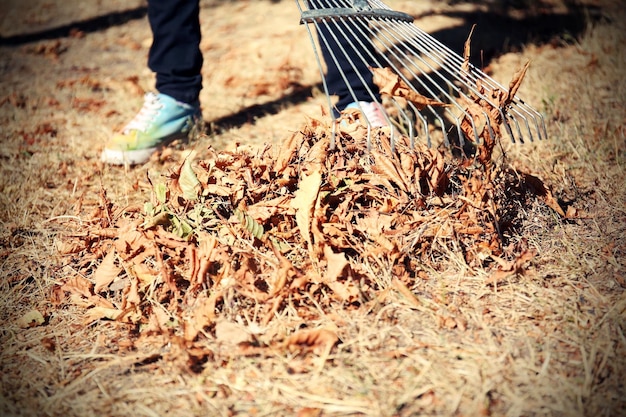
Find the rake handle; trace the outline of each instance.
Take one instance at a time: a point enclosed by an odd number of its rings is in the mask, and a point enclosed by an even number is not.
[[[369,10],[372,8],[369,6],[369,2],[366,0],[354,0],[352,1],[353,5],[353,8],[357,10]]]
[[[360,17],[390,19],[412,23],[415,19],[410,15],[405,13],[392,10],[382,9],[372,9],[367,0],[353,0],[350,8],[345,7],[341,8],[325,8],[302,11],[300,24],[318,22],[325,19],[332,19],[350,17]]]

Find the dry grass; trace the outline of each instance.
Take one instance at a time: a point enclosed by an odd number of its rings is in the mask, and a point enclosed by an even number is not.
[[[624,178],[626,158],[625,12],[600,4],[611,19],[590,25],[580,38],[563,44],[529,45],[520,52],[504,55],[490,65],[495,78],[505,80],[529,57],[533,63],[520,95],[546,112],[551,141],[505,148],[508,159],[544,178],[564,206],[576,207],[580,217],[565,221],[540,204],[526,210],[522,234],[539,253],[527,271],[495,286],[485,286],[486,271],[471,268],[454,252],[438,271],[430,270],[410,288],[414,299],[391,285],[391,270],[378,277],[383,289],[377,301],[355,308],[341,305],[308,321],[287,310],[264,330],[266,335],[287,334],[302,324],[334,328],[342,341],[322,364],[316,355],[299,356],[279,349],[256,356],[243,356],[228,340],[209,337],[204,348],[212,354],[198,374],[190,371],[189,357],[169,338],[139,338],[123,324],[103,321],[84,326],[84,309],[54,299],[53,285],[80,272],[56,253],[55,244],[82,221],[74,215],[79,195],[85,210],[97,206],[101,186],[120,205],[142,202],[147,196],[136,189],[148,170],[156,177],[176,165],[183,152],[174,149],[140,169],[122,171],[98,165],[95,144],[105,139],[109,126],[121,123],[137,103],[122,99],[130,85],[113,82],[142,71],[144,62],[132,45],[144,42],[148,34],[145,24],[135,21],[81,38],[61,38],[66,51],[56,56],[54,40],[16,47],[1,46],[2,66],[0,119],[2,139],[0,178],[0,330],[0,414],[8,416],[235,415],[412,416],[416,415],[573,416],[612,416],[626,414],[626,226],[626,186]],[[315,102],[306,102],[241,127],[212,134],[214,144],[285,139],[307,112],[318,112]],[[47,318],[44,325],[22,330],[16,320],[35,308]],[[104,88],[85,81],[59,87],[59,81],[80,79],[87,73]],[[255,7],[276,12],[289,7],[254,1]],[[226,2],[216,13],[239,18]],[[145,88],[150,85],[150,75],[143,72],[137,83]],[[291,60],[294,65],[305,65],[308,51]],[[223,114],[248,104],[229,102]],[[87,53],[94,54],[90,69],[80,57]],[[302,81],[309,84],[315,73],[307,73]],[[246,317],[228,317],[245,325]],[[106,63],[113,56],[120,68]],[[210,92],[205,91],[204,102],[210,102]]]

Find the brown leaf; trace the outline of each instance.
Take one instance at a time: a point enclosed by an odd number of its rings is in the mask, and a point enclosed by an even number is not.
[[[341,341],[335,332],[331,330],[322,328],[310,330],[307,329],[298,331],[287,338],[287,339],[284,343],[285,348],[291,352],[303,354],[312,352],[320,356],[324,356],[328,354],[336,344]]]
[[[325,279],[326,281],[331,282],[335,281],[342,275],[344,270],[349,264],[343,252],[339,253],[334,253],[331,247],[325,244],[324,249],[324,254],[327,264],[327,273]]]
[[[213,291],[209,297],[203,293],[197,297],[193,306],[189,319],[185,322],[184,331],[184,339],[189,342],[192,342],[203,329],[206,326],[210,325],[216,318],[215,309],[217,300],[222,296],[221,291]]]
[[[407,100],[414,104],[418,110],[421,110],[428,105],[446,107],[450,105],[437,100],[426,97],[418,93],[395,73],[390,68],[386,67],[384,68],[370,68],[373,73],[373,81],[379,88],[380,94],[395,97],[399,97]]]
[[[280,261],[280,264],[274,278],[271,283],[272,287],[268,297],[273,297],[281,291],[286,286],[288,282],[292,281],[297,274],[297,272],[291,261],[282,255],[278,249],[274,248],[274,253]]]
[[[471,72],[470,71],[470,57],[471,37],[476,26],[475,23],[472,27],[467,39],[464,44],[464,48],[463,57],[464,58],[463,62],[461,66],[461,71],[467,73]]]
[[[565,217],[568,219],[573,219],[579,217],[579,213],[577,209],[576,208],[572,206],[568,206],[567,209]]]
[[[322,410],[318,408],[314,408],[306,407],[305,408],[301,408],[297,413],[296,417],[321,417],[322,415]]]
[[[305,160],[300,164],[302,171],[306,174],[308,174],[324,170],[324,162],[326,161],[328,153],[328,149],[330,144],[329,139],[325,137],[318,137],[318,139],[311,148],[307,154]]]
[[[74,254],[72,253],[77,253],[85,249],[85,245],[83,241],[69,240],[60,240],[56,242],[56,248],[59,253],[63,255]]]
[[[220,196],[224,197],[228,197],[232,194],[232,190],[230,187],[218,185],[216,184],[208,184],[203,187],[203,192],[207,193],[207,194]]]
[[[147,240],[144,234],[136,229],[137,225],[136,223],[130,223],[122,226],[119,230],[118,238],[115,242],[115,247],[119,255],[125,260],[127,260],[146,246]]]
[[[566,214],[560,206],[557,201],[554,197],[549,189],[545,184],[542,179],[536,176],[526,173],[521,173],[524,182],[533,193],[538,196],[543,198],[544,202],[561,216],[566,218]]]
[[[224,320],[218,320],[215,324],[215,333],[217,341],[228,344],[235,345],[249,341],[250,341],[251,337],[250,333],[247,328],[240,324],[223,319]]]
[[[117,320],[123,313],[123,311],[118,309],[100,306],[96,306],[89,309],[83,322],[84,326],[94,322],[102,319]]]
[[[271,217],[284,212],[289,208],[291,197],[287,195],[269,199],[265,199],[247,207],[246,210],[246,214],[262,224]]]
[[[523,80],[530,65],[530,61],[529,61],[514,74],[509,84],[509,88],[508,95],[502,98],[500,105],[502,107],[506,106],[513,99],[517,92]]]
[[[290,204],[291,208],[296,209],[296,221],[302,237],[308,244],[311,251],[313,247],[311,236],[311,222],[313,210],[317,199],[322,180],[322,175],[320,171],[314,171],[309,175],[303,174],[300,181],[298,189],[294,194],[294,197]]]
[[[283,144],[280,148],[279,153],[275,159],[274,164],[272,169],[275,173],[280,174],[285,170],[289,163],[296,153],[302,142],[304,138],[301,132],[297,132],[290,137],[287,142]]]
[[[421,303],[417,297],[402,281],[397,278],[393,278],[392,283],[393,288],[401,294],[406,301],[414,307],[418,308],[422,306]]]
[[[139,293],[139,289],[138,287],[139,281],[136,277],[130,280],[130,285],[125,288],[123,292],[123,303],[122,308],[125,309],[131,306],[138,306],[141,302],[141,297]]]
[[[119,266],[115,265],[116,254],[116,250],[111,248],[101,263],[96,270],[93,277],[94,281],[95,281],[94,292],[98,293],[107,287],[115,280],[122,270]]]
[[[497,270],[493,271],[485,281],[487,285],[497,284],[512,276],[523,273],[527,263],[536,256],[536,251],[532,250],[526,250],[517,256],[514,261],[510,262],[502,259],[494,255],[490,255],[500,266]]]
[[[217,249],[218,241],[216,237],[206,232],[200,232],[198,235],[198,247],[194,255],[196,261],[192,267],[189,279],[192,285],[200,285],[204,280],[211,265],[214,261],[214,251]]]
[[[88,298],[92,296],[92,290],[93,284],[87,279],[80,276],[76,276],[71,278],[66,282],[62,285],[61,290],[72,293],[83,297]]]
[[[483,132],[486,127],[488,114],[482,106],[474,102],[472,102],[461,97],[460,100],[461,104],[465,107],[465,114],[461,122],[461,129],[466,138],[477,144],[483,136]]]
[[[506,270],[498,269],[490,273],[489,277],[485,280],[485,284],[488,285],[498,284],[502,282],[508,278],[516,274],[513,270]]]
[[[344,280],[342,281],[331,281],[326,283],[331,290],[332,291],[331,295],[336,299],[343,302],[353,302],[358,300],[361,293],[358,287],[350,280]]]
[[[171,329],[174,322],[173,318],[165,308],[159,305],[153,305],[152,310],[152,314],[150,317],[150,322],[148,327],[153,331],[167,332]]]
[[[398,168],[394,159],[374,149],[371,152],[375,160],[375,164],[372,168],[376,173],[384,175],[391,181],[392,181],[398,186],[393,188],[399,188],[405,192],[409,192],[409,186],[404,175],[402,175]]]

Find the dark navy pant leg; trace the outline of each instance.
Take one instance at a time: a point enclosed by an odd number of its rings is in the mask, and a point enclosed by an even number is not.
[[[148,0],[148,17],[153,35],[153,43],[149,52],[148,65],[151,70],[156,73],[156,89],[161,93],[166,94],[180,101],[187,103],[193,103],[197,102],[202,85],[201,71],[203,62],[203,58],[199,47],[201,38],[199,18],[199,0]]]
[[[372,95],[368,89],[373,93],[374,98],[380,100],[378,89],[373,82],[373,77],[369,67],[377,67],[376,61],[377,55],[369,37],[360,34],[359,25],[343,21],[340,25],[346,35],[339,33],[333,33],[320,22],[318,35],[321,52],[327,67],[325,78],[330,94],[338,96],[337,109],[342,110],[353,101],[372,101]],[[327,0],[308,0],[312,9],[329,8],[332,4]],[[350,93],[350,87],[354,96]],[[328,41],[328,46],[324,40]]]

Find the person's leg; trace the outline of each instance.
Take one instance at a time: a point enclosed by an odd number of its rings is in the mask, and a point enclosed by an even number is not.
[[[320,47],[327,69],[325,78],[330,94],[339,97],[335,107],[340,111],[353,102],[366,101],[364,102],[380,101],[378,89],[373,82],[373,77],[369,68],[378,66],[376,62],[377,53],[369,38],[360,34],[358,25],[349,23],[340,25],[344,33],[334,33],[321,22],[318,35]],[[332,8],[332,3],[328,0],[309,0],[310,9]]]
[[[149,52],[148,66],[156,75],[156,88],[160,93],[165,94],[179,101],[191,104],[197,102],[202,85],[201,67],[204,61],[199,47],[201,38],[199,18],[199,0],[149,0],[148,5],[148,17],[153,35],[153,42]]]
[[[148,0],[148,16],[153,35],[153,43],[149,52],[148,65],[156,74],[156,89],[159,94],[151,93],[146,94],[142,108],[131,121],[106,144],[101,156],[102,161],[112,164],[140,164],[146,162],[156,150],[176,139],[186,138],[193,124],[201,118],[199,100],[199,94],[202,87],[201,71],[203,60],[199,46],[201,37],[199,19],[199,0]]]

